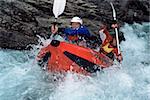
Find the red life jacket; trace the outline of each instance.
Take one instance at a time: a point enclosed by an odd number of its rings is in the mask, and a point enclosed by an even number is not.
[[[102,43],[102,45],[100,49],[100,52],[102,52],[107,55],[107,54],[112,52],[115,56],[119,56],[121,54],[118,54],[118,48],[111,45],[111,43],[110,43],[113,39],[113,38],[110,34],[107,29],[104,29],[103,34],[104,32],[105,37],[106,37]]]
[[[77,35],[73,35],[75,36],[68,36],[68,39],[72,41],[77,41],[79,39]]]
[[[105,45],[111,41],[112,41],[113,38],[112,37],[106,28],[103,32],[104,33],[106,37],[102,44],[103,45]]]

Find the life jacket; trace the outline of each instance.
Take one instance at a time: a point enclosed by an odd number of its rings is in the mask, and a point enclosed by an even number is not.
[[[114,48],[110,43],[111,42],[113,38],[112,37],[106,28],[101,34],[100,32],[100,36],[102,40],[102,47],[100,48],[100,52],[104,53],[106,55],[111,53],[116,53],[116,52],[115,46]],[[115,51],[115,52],[114,52],[114,51]]]
[[[79,39],[77,35],[73,35],[75,36],[68,36],[68,39],[72,41],[77,41]]]
[[[122,57],[121,52],[119,55],[118,48],[111,45],[111,43],[113,39],[109,32],[105,29],[103,32],[100,32],[100,36],[102,41],[102,47],[100,48],[100,52],[104,54],[113,60],[115,55],[116,59],[118,57],[121,55]]]
[[[109,53],[113,51],[115,49],[109,44],[111,43],[108,43],[101,48],[107,53]]]
[[[76,29],[70,28],[66,28],[63,33],[66,35],[66,39],[68,40],[75,41],[79,40],[79,36],[82,37],[80,36],[85,37],[90,37],[91,35],[88,29],[84,26],[80,26],[80,27]]]
[[[109,42],[112,41],[112,37],[106,28],[101,34],[100,32],[100,37],[102,41],[102,45],[104,46],[105,45]]]
[[[114,57],[118,57],[119,56],[117,47],[112,46],[110,43],[107,43],[107,44],[101,47],[100,52],[104,54],[113,60],[114,60]]]

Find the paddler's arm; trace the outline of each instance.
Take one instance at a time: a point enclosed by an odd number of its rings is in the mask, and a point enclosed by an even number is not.
[[[120,63],[122,62],[123,58],[121,52],[119,55],[118,50],[117,48],[114,48],[113,52],[117,61]]]
[[[58,32],[58,28],[57,24],[52,24],[51,28],[51,32],[52,34],[56,34]]]
[[[63,36],[64,34],[65,28],[62,27],[58,28],[58,25],[56,25],[52,24],[51,29],[51,33],[54,34],[58,34]]]
[[[119,27],[119,26],[116,20],[115,20],[113,21],[112,22],[111,27],[114,29]]]

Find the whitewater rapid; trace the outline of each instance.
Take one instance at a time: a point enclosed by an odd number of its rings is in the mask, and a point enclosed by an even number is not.
[[[59,80],[50,73],[44,71],[39,67],[34,59],[36,54],[37,54],[38,50],[36,52],[30,51],[20,51],[6,50],[0,49],[0,100],[150,100],[150,23],[144,23],[141,25],[136,23],[132,25],[125,24],[121,29],[125,34],[126,41],[121,43],[121,50],[123,54],[123,60],[122,64],[120,68],[110,68],[92,77],[79,75],[68,72],[66,76],[63,80]]]

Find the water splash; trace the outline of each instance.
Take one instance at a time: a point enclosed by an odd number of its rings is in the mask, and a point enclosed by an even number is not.
[[[38,51],[44,44],[45,40],[41,38],[39,45],[32,47],[34,47],[33,51],[20,51],[4,50],[0,50],[0,87],[0,99],[3,100],[150,100],[150,61],[149,56],[150,58],[149,50],[147,47],[149,43],[147,37],[150,32],[146,31],[145,26],[150,28],[150,23],[145,23],[142,25],[134,23],[134,25],[130,25],[126,24],[121,30],[125,33],[126,41],[121,43],[121,48],[124,58],[121,69],[115,68],[110,68],[102,72],[92,76],[93,77],[79,75],[69,72],[65,76],[62,80],[58,81],[58,78],[53,73],[49,73],[42,70],[34,61],[35,56]]]

